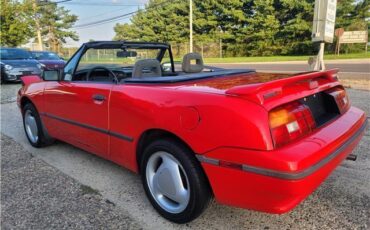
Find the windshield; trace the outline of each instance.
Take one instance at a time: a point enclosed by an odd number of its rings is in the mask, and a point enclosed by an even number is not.
[[[131,48],[127,48],[123,50],[121,49],[100,49],[90,48],[83,54],[80,60],[77,70],[78,71],[89,69],[99,66],[105,67],[110,69],[129,68],[133,66],[137,60],[144,59],[157,59],[159,56],[162,50],[158,48],[154,49]]]
[[[20,49],[1,49],[0,52],[2,61],[3,60],[10,60],[27,59],[32,59],[32,57],[30,53],[24,50]]]
[[[57,54],[50,52],[32,52],[33,57],[38,60],[61,60],[61,59]]]

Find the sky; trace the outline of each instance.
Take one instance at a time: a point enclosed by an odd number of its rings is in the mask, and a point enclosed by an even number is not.
[[[64,3],[59,3],[59,6],[62,6],[66,9],[70,10],[71,13],[77,15],[79,19],[75,24],[75,26],[81,25],[97,21],[132,12],[144,7],[144,4],[148,2],[148,0],[78,0],[72,0]],[[116,23],[122,23],[129,22],[131,18],[124,18],[112,22],[86,27],[77,28],[72,29],[78,33],[80,39],[76,42],[72,40],[68,40],[66,46],[69,47],[74,47],[79,46],[83,43],[89,41],[90,39],[97,40],[112,40],[115,34],[113,29]]]

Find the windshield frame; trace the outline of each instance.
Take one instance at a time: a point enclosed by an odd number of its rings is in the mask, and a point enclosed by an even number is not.
[[[66,63],[63,72],[62,80],[64,80],[65,71],[67,67],[72,60],[75,61],[72,72],[73,76],[76,72],[78,66],[79,66],[81,59],[87,50],[92,48],[99,49],[123,49],[127,48],[136,49],[159,49],[160,51],[157,56],[157,60],[161,61],[168,49],[171,65],[171,71],[175,73],[175,69],[173,57],[170,45],[165,43],[138,42],[118,41],[100,41],[98,42],[92,42],[84,43],[73,55]]]

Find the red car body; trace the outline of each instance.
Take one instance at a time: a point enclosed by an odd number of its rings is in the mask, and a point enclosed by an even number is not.
[[[161,130],[172,134],[189,146],[199,159],[211,186],[214,195],[217,201],[224,204],[273,213],[283,213],[292,209],[316,189],[325,179],[349,154],[359,142],[366,126],[366,116],[362,110],[350,106],[344,113],[308,134],[281,147],[274,147],[269,124],[269,111],[279,106],[313,94],[341,86],[336,77],[337,70],[332,71],[304,73],[293,76],[282,74],[274,74],[250,72],[176,83],[145,84],[141,83],[119,84],[87,83],[56,81],[44,81],[36,76],[23,77],[24,87],[19,91],[18,102],[20,108],[25,101],[31,101],[36,107],[49,134],[53,137],[64,141],[116,163],[138,173],[138,153],[145,135],[156,130]],[[91,99],[94,94],[104,95],[108,100],[100,103]]]

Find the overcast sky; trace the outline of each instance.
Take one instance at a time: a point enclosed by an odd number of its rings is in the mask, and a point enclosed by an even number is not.
[[[72,0],[72,1],[63,3],[59,3],[60,6],[63,6],[79,17],[79,20],[75,24],[75,26],[106,19],[116,16],[121,15],[135,11],[139,8],[143,8],[144,4],[148,2],[148,0],[79,0]],[[81,28],[75,28],[74,30],[78,33],[80,40],[77,42],[72,41],[68,41],[67,46],[78,46],[85,42],[89,41],[90,39],[97,40],[111,40],[115,34],[113,28],[116,23],[120,23],[129,22],[129,18],[124,18],[111,22],[93,26]]]

